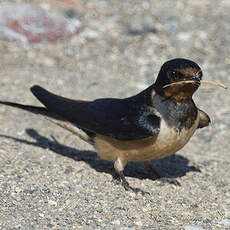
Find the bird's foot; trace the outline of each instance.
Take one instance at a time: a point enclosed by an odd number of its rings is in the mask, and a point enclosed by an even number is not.
[[[114,163],[114,168],[117,174],[118,175],[114,176],[114,179],[116,179],[116,182],[119,181],[121,185],[125,188],[126,191],[130,191],[136,193],[141,193],[143,195],[149,194],[149,193],[137,188],[132,188],[129,184],[125,178],[124,174],[123,170],[124,172],[124,167],[126,164],[128,162],[123,159],[118,158]]]
[[[140,193],[142,195],[150,195],[150,193],[138,188],[135,188],[131,187],[127,181],[123,182],[125,181],[122,181],[122,185],[125,189],[126,191],[130,191],[136,193],[134,194]]]
[[[153,168],[152,167],[148,161],[146,164],[146,166],[151,172],[152,179],[155,180],[162,181],[160,182],[172,184],[177,186],[181,186],[180,181],[179,183],[176,179],[163,177]]]
[[[123,178],[118,175],[114,176],[113,179],[114,183],[118,184],[123,186],[126,191],[128,191],[132,192],[136,194],[140,193],[142,195],[150,195],[150,193],[138,188],[134,188],[130,186],[128,182],[127,183],[126,179]]]
[[[166,183],[172,184],[176,186],[181,186],[180,182],[178,180],[171,178],[161,177],[156,179],[161,182]]]
[[[181,186],[180,182],[178,180],[171,178],[163,177],[157,173],[158,174],[154,173],[154,175],[152,172],[152,180],[156,180],[161,182],[164,183],[172,184],[176,186]]]

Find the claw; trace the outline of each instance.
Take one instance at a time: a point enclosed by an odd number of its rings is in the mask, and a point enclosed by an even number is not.
[[[175,179],[162,177],[157,171],[153,168],[152,167],[150,163],[151,162],[145,162],[146,167],[151,171],[152,175],[152,179],[154,180],[158,180],[165,183],[165,182],[171,184],[173,184],[177,186],[181,186],[180,182],[179,182]]]
[[[156,180],[158,180],[164,183],[167,183],[172,184],[176,186],[181,186],[180,182],[175,179],[169,178],[161,177]]]
[[[143,189],[136,188],[132,188],[126,180],[124,181],[123,179],[122,182],[121,181],[123,187],[124,187],[126,191],[134,192],[135,194],[140,193],[142,195],[150,195],[150,193],[142,190]]]
[[[150,195],[150,193],[144,191],[138,188],[132,188],[129,184],[125,178],[124,173],[123,174],[124,167],[126,163],[127,162],[125,162],[118,158],[116,162],[115,160],[114,167],[116,172],[117,172],[116,176],[114,176],[114,181],[118,182],[123,186],[126,191],[130,191],[135,193],[138,194],[136,193],[141,193],[142,195],[146,195],[146,194]]]

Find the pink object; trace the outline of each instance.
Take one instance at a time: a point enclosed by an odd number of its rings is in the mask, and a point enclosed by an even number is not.
[[[65,37],[69,37],[79,32],[80,22],[77,20],[68,19],[61,15],[45,10],[40,7],[36,5],[22,4],[6,3],[2,3],[0,6],[0,39],[10,41],[16,41],[24,43],[28,42],[33,43],[40,42],[44,41],[55,42],[59,39]]]

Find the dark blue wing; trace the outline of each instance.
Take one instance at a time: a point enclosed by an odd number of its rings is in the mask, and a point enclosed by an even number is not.
[[[38,86],[35,86],[30,89],[40,102],[46,106],[48,110],[54,112],[73,124],[82,129],[91,133],[99,134],[109,136],[121,140],[133,140],[158,135],[160,123],[160,118],[153,113],[150,107],[144,104],[142,100],[133,98],[121,99],[115,99],[111,98],[103,99],[98,99],[92,102],[67,99],[51,93],[44,89]]]

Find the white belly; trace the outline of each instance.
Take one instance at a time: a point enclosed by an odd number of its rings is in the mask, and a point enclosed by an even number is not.
[[[189,129],[183,129],[180,131],[174,129],[170,129],[165,122],[161,122],[161,126],[160,131],[156,140],[154,144],[152,147],[154,154],[154,159],[166,157],[172,154],[173,154],[185,146],[185,145],[189,140],[194,133],[197,128],[198,124],[198,119],[197,119],[193,126]]]
[[[194,133],[198,125],[199,121],[199,115],[196,121],[193,126],[189,129],[182,129],[180,132],[174,129],[169,128],[166,123],[162,120],[160,127],[160,131],[158,135],[154,137],[138,140],[128,141],[122,141],[111,138],[106,136],[98,135],[95,138],[95,148],[97,151],[100,158],[111,161],[115,161],[119,158],[129,161],[148,161],[154,159],[166,157],[176,152],[182,148],[189,140]]]

